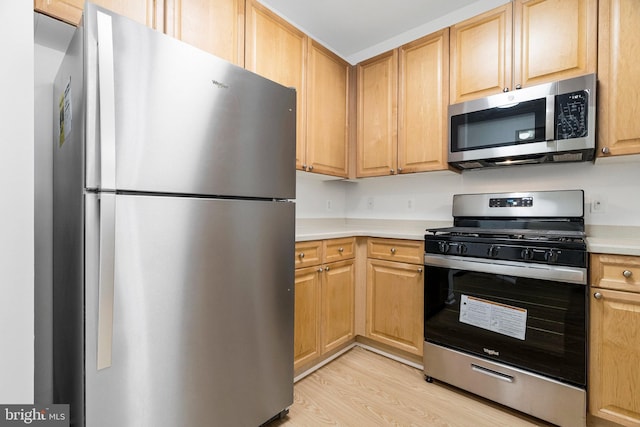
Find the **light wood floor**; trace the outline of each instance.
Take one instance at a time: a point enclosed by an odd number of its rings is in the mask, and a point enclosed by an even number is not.
[[[430,384],[425,381],[421,371],[359,347],[355,347],[337,359],[296,383],[294,387],[294,402],[287,417],[270,423],[268,427],[285,426],[379,426],[383,425],[406,426],[493,427],[550,426],[544,422],[524,415],[451,387],[435,382]]]

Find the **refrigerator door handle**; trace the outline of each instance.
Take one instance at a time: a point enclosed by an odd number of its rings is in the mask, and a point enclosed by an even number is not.
[[[116,179],[115,175],[116,169],[115,122],[115,88],[114,65],[114,56],[112,26],[112,17],[98,10],[97,14],[98,52],[98,80],[99,102],[100,154],[100,189],[105,190],[115,190]]]
[[[99,253],[98,311],[97,358],[97,369],[99,370],[110,367],[112,362],[113,317],[114,301],[115,265],[115,193],[101,193],[100,198]]]

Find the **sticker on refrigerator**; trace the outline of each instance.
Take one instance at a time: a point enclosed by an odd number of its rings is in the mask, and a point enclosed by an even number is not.
[[[461,295],[459,322],[471,325],[515,338],[525,340],[527,314],[527,310],[490,301],[466,295]]]
[[[59,104],[59,122],[60,126],[59,141],[59,147],[62,147],[65,141],[68,137],[72,127],[72,112],[71,89],[71,77],[69,77],[68,81],[63,94],[61,94]]]

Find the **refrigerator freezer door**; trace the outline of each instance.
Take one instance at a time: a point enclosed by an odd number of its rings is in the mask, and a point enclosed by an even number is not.
[[[86,426],[199,426],[222,425],[257,426],[291,405],[293,400],[293,357],[294,203],[286,202],[206,199],[202,198],[125,195],[115,195],[115,283],[113,289],[113,323],[110,367],[99,370],[97,366],[99,293],[98,280],[99,225],[96,220],[100,202],[94,193],[86,196],[87,221],[86,318]]]
[[[86,15],[87,89],[95,88],[100,94],[97,98],[87,95],[89,104],[99,103],[99,107],[90,108],[87,118],[87,187],[109,189],[108,183],[101,183],[99,178],[110,175],[104,169],[114,170],[117,190],[149,192],[218,195],[295,199],[295,125],[296,115],[295,90],[280,85],[128,19],[90,5]],[[108,162],[110,155],[100,159],[105,152],[99,138],[115,134],[115,162]],[[112,75],[113,82],[96,81]],[[115,105],[105,105],[112,98]],[[115,127],[105,131],[101,126]]]

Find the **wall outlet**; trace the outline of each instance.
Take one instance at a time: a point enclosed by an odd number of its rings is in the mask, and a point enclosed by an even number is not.
[[[604,199],[600,196],[594,196],[592,200],[590,205],[590,209],[591,213],[605,213],[606,211],[606,204]]]
[[[366,202],[366,206],[368,210],[373,210],[374,208],[374,198],[372,197],[368,197]]]
[[[413,198],[409,198],[407,202],[407,208],[409,211],[413,211],[415,207],[415,199]]]
[[[331,211],[332,209],[332,200],[328,199],[327,201],[326,199],[326,209],[327,211]]]

